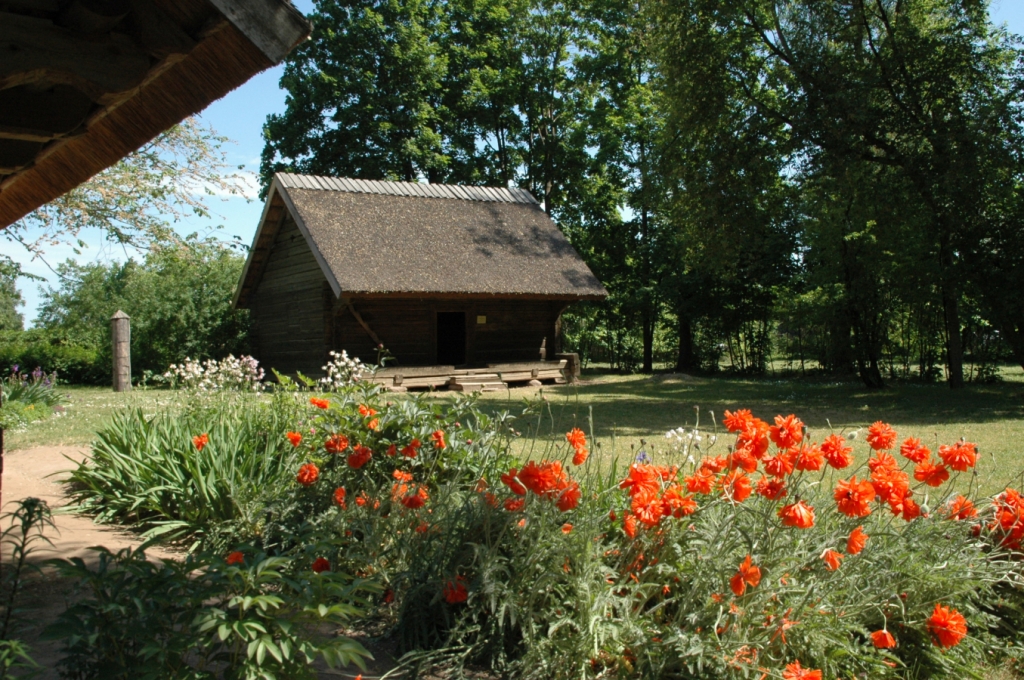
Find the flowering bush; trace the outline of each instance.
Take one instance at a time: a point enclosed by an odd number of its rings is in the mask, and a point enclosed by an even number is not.
[[[482,664],[501,674],[522,678],[678,677],[810,680],[817,678],[974,678],[984,666],[1021,654],[1023,499],[1012,487],[988,500],[971,495],[977,448],[966,440],[938,447],[934,453],[918,439],[902,438],[884,422],[871,425],[862,439],[830,431],[817,438],[793,415],[762,421],[748,411],[726,412],[723,433],[717,427],[674,430],[663,460],[643,451],[625,465],[591,456],[587,434],[576,427],[546,444],[535,438],[522,461],[509,452],[521,421],[507,413],[487,414],[466,396],[449,403],[418,397],[388,397],[376,385],[360,382],[324,396],[288,392],[290,425],[272,429],[290,464],[287,480],[252,518],[245,536],[270,555],[303,556],[314,571],[335,569],[377,582],[382,590],[376,601],[411,666]],[[196,428],[189,450],[195,455],[219,445],[220,433]],[[538,415],[538,405],[530,404],[522,415]]]
[[[0,429],[12,429],[62,410],[61,404],[65,401],[65,397],[57,391],[57,373],[47,374],[38,366],[30,373],[21,372],[19,365],[13,365],[9,375],[0,379]]]
[[[204,391],[234,390],[239,391],[261,391],[264,372],[258,365],[258,361],[250,356],[244,355],[238,358],[230,355],[222,360],[209,359],[201,363],[186,357],[182,364],[172,364],[162,376],[175,389],[180,388]]]
[[[352,385],[359,381],[364,373],[368,373],[368,368],[356,357],[349,358],[344,350],[339,353],[333,351],[329,352],[330,360],[322,369],[327,374],[316,382],[324,391],[338,391],[344,387]]]

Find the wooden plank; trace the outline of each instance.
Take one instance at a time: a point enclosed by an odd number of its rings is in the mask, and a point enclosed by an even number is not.
[[[278,63],[287,55],[290,50],[309,36],[311,27],[305,17],[288,2],[284,3],[274,0],[209,0],[213,5],[238,29],[274,64]]]

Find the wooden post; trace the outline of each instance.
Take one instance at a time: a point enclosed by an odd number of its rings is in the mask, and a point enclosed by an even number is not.
[[[111,318],[113,366],[113,391],[122,392],[131,390],[130,336],[130,317],[119,309]]]

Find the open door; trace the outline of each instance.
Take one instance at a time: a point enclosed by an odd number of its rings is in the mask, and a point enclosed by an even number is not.
[[[438,312],[436,325],[437,355],[437,363],[441,365],[462,365],[466,363],[466,312]]]

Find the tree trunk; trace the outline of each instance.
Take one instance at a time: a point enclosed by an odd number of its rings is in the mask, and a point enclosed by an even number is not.
[[[650,309],[645,309],[642,314],[643,354],[643,360],[642,373],[650,373],[653,371],[653,341],[655,325],[652,313]]]
[[[676,370],[680,372],[692,371],[698,368],[696,355],[693,343],[693,328],[690,319],[680,313],[678,330],[679,338],[679,342],[676,366]]]
[[[962,339],[960,327],[958,299],[954,286],[950,283],[944,282],[942,286],[942,299],[946,336],[947,363],[948,369],[948,384],[951,389],[964,388]]]

